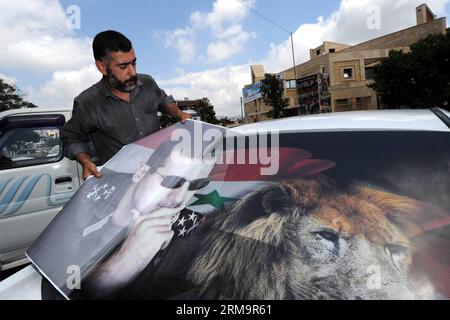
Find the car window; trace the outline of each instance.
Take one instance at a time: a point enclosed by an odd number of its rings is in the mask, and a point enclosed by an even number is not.
[[[62,152],[60,134],[58,127],[48,127],[44,128],[17,128],[7,131],[0,139],[0,170],[5,169],[29,166],[55,162],[61,160]]]

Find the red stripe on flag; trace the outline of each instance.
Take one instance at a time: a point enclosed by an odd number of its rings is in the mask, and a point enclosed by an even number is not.
[[[150,135],[135,142],[135,144],[143,146],[149,148],[153,149],[157,149],[160,146],[166,142],[170,141],[172,133],[177,127],[177,126],[173,125],[175,126],[170,126],[154,133]]]
[[[274,161],[279,161],[279,172],[275,175],[269,176],[260,174],[262,169],[270,167],[270,164],[264,165],[260,163],[254,164],[248,164],[250,151],[255,151],[255,149],[246,149],[246,164],[237,164],[237,154],[234,155],[233,164],[219,164],[215,166],[210,176],[214,181],[258,181],[271,180],[275,178],[298,178],[321,172],[329,169],[335,166],[334,162],[328,160],[308,159],[312,156],[310,152],[301,149],[293,148],[279,148],[279,158]]]

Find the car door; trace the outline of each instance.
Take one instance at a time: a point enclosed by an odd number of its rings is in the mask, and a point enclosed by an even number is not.
[[[79,187],[79,172],[76,162],[63,157],[60,130],[65,121],[64,114],[43,114],[29,115],[11,116],[0,121],[0,265],[2,270],[12,267],[23,262],[25,250],[37,237],[71,197]]]

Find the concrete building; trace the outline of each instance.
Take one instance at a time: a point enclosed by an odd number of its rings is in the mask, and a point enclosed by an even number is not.
[[[183,99],[185,100],[177,100],[176,102],[179,108],[183,111],[191,115],[194,120],[201,120],[199,116],[198,115],[198,109],[200,106],[201,100],[190,100],[187,98]]]
[[[277,75],[284,81],[285,97],[289,99],[289,106],[288,111],[290,116],[302,114],[334,111],[367,110],[380,108],[376,92],[366,86],[372,82],[373,67],[389,55],[389,50],[400,50],[407,52],[412,44],[432,34],[446,33],[446,17],[437,19],[425,3],[416,8],[417,25],[403,30],[361,43],[354,46],[326,41],[320,46],[310,50],[310,60],[295,67],[282,71]],[[265,105],[257,91],[258,82],[264,79],[264,67],[261,65],[251,66],[252,84],[244,88],[244,102],[245,118],[247,123],[262,121],[269,119],[267,114],[272,108]],[[245,94],[247,90],[254,91],[246,99]]]

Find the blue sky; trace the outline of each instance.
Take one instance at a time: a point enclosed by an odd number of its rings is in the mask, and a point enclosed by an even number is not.
[[[155,33],[173,30],[189,25],[190,15],[196,11],[205,12],[211,12],[214,1],[204,0],[187,1],[183,0],[155,1],[135,0],[129,2],[119,1],[112,1],[115,5],[109,5],[110,1],[79,0],[81,1],[65,0],[60,2],[65,7],[74,4],[80,6],[82,15],[82,28],[76,31],[77,35],[93,37],[100,30],[110,29],[119,30],[131,38],[139,58],[139,66],[142,71],[153,75],[158,78],[176,77],[176,67],[191,71],[199,71],[209,68],[219,67],[228,63],[239,64],[254,60],[261,60],[266,56],[271,42],[278,43],[285,40],[287,33],[276,27],[251,12],[242,24],[245,30],[256,33],[255,38],[250,41],[243,51],[228,60],[208,63],[203,59],[196,59],[190,63],[180,63],[175,49],[166,47],[164,35],[157,37]],[[257,11],[269,17],[289,30],[295,31],[300,24],[310,22],[314,23],[317,17],[321,15],[327,16],[339,8],[340,0],[321,0],[313,1],[305,7],[305,1],[291,0],[274,1],[260,0],[255,7]],[[195,39],[199,45],[205,47],[212,37],[210,32],[204,31]],[[241,10],[248,10],[243,6]]]
[[[132,40],[138,57],[138,72],[150,74],[155,77],[162,88],[177,99],[208,97],[215,106],[218,114],[232,116],[240,113],[239,104],[242,86],[250,81],[250,64],[263,64],[268,72],[279,72],[291,66],[292,62],[289,34],[266,21],[244,6],[237,0],[197,0],[193,1],[171,0],[161,1],[149,0],[117,1],[95,0],[0,0],[0,48],[0,77],[14,83],[26,93],[29,100],[42,106],[59,107],[71,107],[74,96],[100,79],[94,67],[90,45],[95,34],[106,29],[113,29],[123,32]],[[415,25],[415,7],[424,0],[318,0],[312,1],[290,0],[241,0],[248,6],[294,33],[296,59],[298,63],[308,59],[308,49],[318,46],[325,40],[353,44]],[[428,0],[428,4],[439,17],[448,17],[450,10],[450,0]],[[66,12],[72,5],[80,9],[80,29],[68,29],[66,22],[73,17],[73,11]],[[377,28],[369,28],[366,21],[375,15],[379,24]]]

